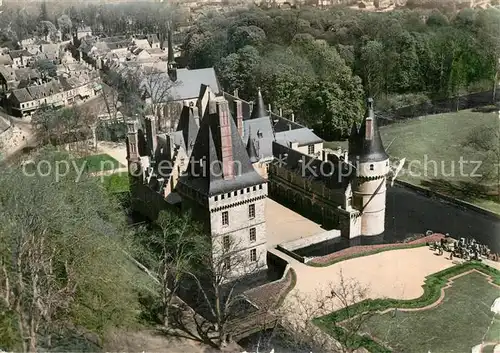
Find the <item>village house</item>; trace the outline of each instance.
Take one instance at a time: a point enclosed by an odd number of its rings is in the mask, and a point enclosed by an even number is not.
[[[8,105],[7,107],[13,116],[26,117],[30,116],[43,105],[50,105],[56,107],[67,106],[74,103],[83,102],[99,93],[102,88],[100,84],[99,76],[97,72],[91,73],[82,73],[71,76],[63,74],[57,78],[45,83],[38,84],[34,84],[21,88],[13,90],[7,99]]]
[[[90,37],[92,36],[92,29],[88,26],[79,26],[76,32],[76,38],[79,40],[83,38]]]
[[[12,61],[12,66],[16,68],[22,68],[27,66],[34,61],[34,55],[27,51],[28,50],[22,49],[24,50],[13,50],[9,52],[9,55]]]

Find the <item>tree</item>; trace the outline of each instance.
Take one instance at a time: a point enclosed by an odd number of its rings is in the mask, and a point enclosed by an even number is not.
[[[57,76],[57,67],[52,60],[46,59],[39,59],[34,63],[33,67],[37,69],[41,74],[44,79],[47,79],[52,78]]]
[[[496,129],[486,126],[480,126],[473,129],[467,136],[464,142],[464,146],[472,147],[478,154],[478,156],[482,163],[479,172],[482,176],[478,182],[480,182],[484,179],[492,181],[496,181],[496,191],[499,202],[500,200],[500,127]]]
[[[362,343],[357,337],[362,334],[363,327],[373,314],[369,311],[353,312],[351,306],[366,299],[368,290],[354,279],[345,277],[342,271],[340,271],[337,284],[330,283],[326,289],[313,294],[308,294],[297,292],[292,293],[286,300],[283,306],[278,309],[277,314],[285,331],[280,331],[278,325],[276,334],[284,342],[291,347],[322,353],[332,352],[337,353],[351,353],[362,347]],[[334,339],[319,328],[314,321],[323,315],[336,312],[344,314],[341,322],[328,322],[329,326],[334,328]]]
[[[384,53],[384,49],[383,44],[378,41],[368,41],[361,49],[360,61],[363,69],[363,81],[366,93],[375,98],[383,87],[383,82],[384,64],[381,59]]]
[[[197,261],[198,266],[187,273],[194,283],[200,297],[198,309],[203,313],[205,320],[197,323],[197,327],[202,328],[208,324],[209,328],[201,334],[213,340],[219,348],[226,346],[231,340],[232,335],[239,328],[231,325],[231,321],[239,317],[243,317],[247,314],[248,304],[242,292],[241,284],[261,271],[265,259],[260,258],[250,259],[241,242],[233,237],[216,235],[211,237],[202,234]],[[243,273],[247,275],[241,277]]]
[[[57,24],[59,29],[63,35],[63,36],[70,33],[72,28],[72,22],[69,16],[64,14],[57,19]]]
[[[4,169],[0,173],[0,209],[4,221],[0,225],[0,305],[5,313],[12,318],[9,327],[0,328],[2,332],[12,331],[18,339],[9,343],[15,345],[3,349],[33,352],[53,348],[51,337],[62,330],[78,331],[89,330],[102,335],[110,327],[119,327],[135,321],[135,311],[137,307],[133,268],[125,257],[122,251],[128,247],[128,232],[121,212],[115,200],[109,198],[97,180],[77,173],[74,168],[66,168],[67,174],[56,179],[54,173],[48,174],[49,168],[62,167],[63,161],[70,162],[68,156],[49,149],[32,156],[33,164]],[[15,346],[16,340],[21,345]]]
[[[57,30],[55,26],[52,22],[48,21],[40,21],[37,27],[37,33],[42,35],[48,38],[52,41],[58,40],[56,34]]]
[[[193,263],[197,255],[199,239],[201,232],[200,225],[194,221],[189,213],[184,213],[182,216],[171,212],[163,211],[159,216],[156,222],[160,229],[148,237],[147,246],[153,256],[152,262],[156,264],[160,283],[161,311],[162,320],[165,327],[169,327],[170,310],[174,296],[176,296],[182,282],[186,273],[192,269]]]

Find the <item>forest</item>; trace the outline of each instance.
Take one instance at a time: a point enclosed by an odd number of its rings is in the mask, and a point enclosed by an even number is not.
[[[495,8],[452,10],[406,9],[383,13],[364,12],[341,7],[322,9],[307,7],[296,9],[261,9],[257,7],[220,11],[207,11],[194,19],[179,7],[163,4],[137,4],[72,6],[64,9],[48,9],[43,5],[38,11],[28,12],[22,9],[8,9],[14,16],[3,36],[18,40],[39,29],[47,30],[47,22],[66,25],[68,17],[73,29],[82,24],[90,25],[95,33],[106,35],[148,33],[157,33],[164,39],[168,22],[172,21],[179,31],[176,39],[183,48],[182,62],[190,69],[215,67],[222,89],[232,93],[236,88],[243,99],[252,99],[260,87],[266,102],[277,111],[281,109],[286,116],[293,112],[298,120],[311,127],[327,140],[345,137],[354,121],[361,119],[364,109],[364,99],[369,95],[376,99],[376,109],[387,111],[410,105],[431,102],[438,99],[454,98],[468,93],[492,90],[498,77],[500,50],[500,10]]]

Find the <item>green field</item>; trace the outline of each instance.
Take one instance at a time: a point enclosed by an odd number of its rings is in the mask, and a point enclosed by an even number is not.
[[[363,347],[372,353],[398,353],[431,352],[435,353],[470,352],[472,347],[482,343],[500,343],[500,315],[494,315],[491,311],[491,306],[500,295],[500,271],[479,262],[468,262],[461,265],[454,266],[426,277],[423,287],[424,293],[418,298],[410,300],[401,300],[386,298],[365,300],[326,315],[314,319],[313,322],[324,331],[353,349]],[[453,279],[451,287],[447,288],[450,279]],[[491,277],[494,284],[490,283],[487,276]],[[442,288],[446,294],[441,298]],[[409,309],[414,311],[403,311]]]
[[[484,165],[478,171],[474,171],[478,162],[484,158],[480,153],[465,144],[469,135],[476,127],[486,126],[496,130],[500,128],[497,112],[482,113],[469,110],[463,110],[458,112],[432,115],[389,125],[380,128],[381,136],[388,153],[392,159],[406,158],[405,166],[398,175],[398,179],[455,197],[474,204],[500,214],[500,205],[497,201],[495,177],[482,178],[475,175],[484,173]],[[339,145],[347,149],[347,141],[325,143],[325,147],[335,148]],[[462,157],[462,167],[459,166]]]
[[[104,186],[107,190],[113,193],[121,193],[129,191],[129,182],[128,173],[124,172],[123,173],[119,173],[103,176],[102,178]]]
[[[112,170],[118,169],[124,167],[124,166],[120,164],[117,160],[107,154],[99,154],[97,155],[93,155],[78,159],[77,162],[80,167],[81,163],[85,163],[85,170],[90,173]]]
[[[500,296],[499,288],[494,286],[487,281],[486,277],[478,273],[473,272],[455,280],[451,288],[445,289],[445,297],[442,303],[436,307],[431,309],[413,312],[406,312],[398,311],[395,315],[392,311],[381,315],[376,315],[368,319],[363,330],[387,345],[397,352],[403,353],[424,352],[442,353],[459,352],[470,352],[472,347],[483,342],[483,336],[485,342],[500,342],[500,318],[494,318],[490,308],[495,299]]]

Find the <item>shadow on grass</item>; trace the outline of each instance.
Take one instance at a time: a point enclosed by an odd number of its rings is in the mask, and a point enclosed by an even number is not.
[[[500,105],[496,104],[498,105],[491,105],[480,107],[479,107],[472,109],[472,112],[489,113],[496,112],[499,110],[500,106]]]
[[[489,200],[498,202],[497,192],[491,188],[481,184],[464,181],[460,181],[455,183],[442,179],[433,179],[429,180],[422,180],[420,185],[434,191],[459,199],[469,202],[479,199]]]

